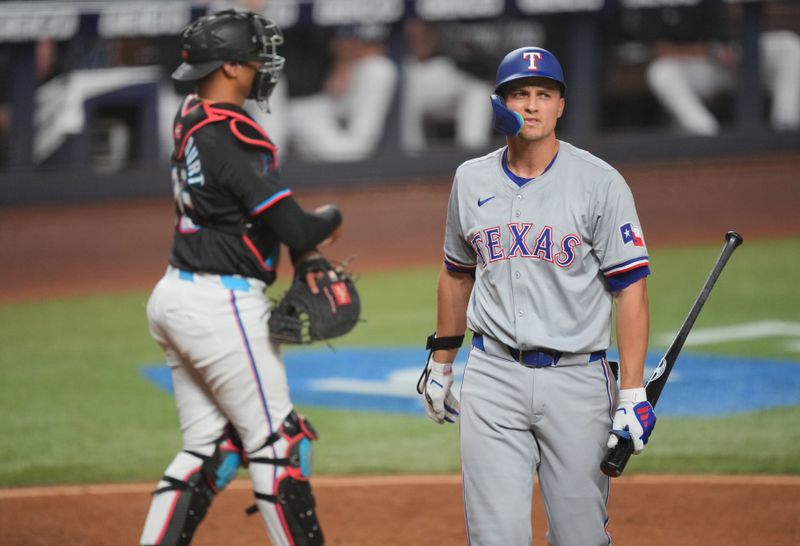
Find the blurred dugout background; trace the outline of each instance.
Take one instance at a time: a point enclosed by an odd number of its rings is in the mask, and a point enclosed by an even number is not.
[[[179,31],[195,17],[229,7],[261,12],[284,28],[287,67],[268,116],[247,105],[279,145],[285,183],[292,187],[449,177],[459,162],[504,144],[501,136],[492,134],[489,98],[497,64],[507,51],[527,44],[553,50],[565,67],[568,106],[558,136],[612,162],[800,151],[800,1],[791,0],[241,0],[236,2],[45,0],[21,2],[0,1],[0,205],[169,195],[171,190],[165,167],[169,157],[171,120],[183,92],[168,77],[179,62]]]

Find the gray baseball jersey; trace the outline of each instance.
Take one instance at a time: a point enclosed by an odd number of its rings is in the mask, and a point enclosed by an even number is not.
[[[503,168],[505,147],[460,165],[456,173],[448,208],[444,249],[446,266],[454,271],[475,271],[475,283],[468,309],[468,328],[520,349],[543,348],[569,353],[582,353],[604,350],[610,345],[610,317],[613,291],[648,273],[648,258],[631,192],[620,173],[607,163],[561,140],[558,155],[543,175],[520,188]]]

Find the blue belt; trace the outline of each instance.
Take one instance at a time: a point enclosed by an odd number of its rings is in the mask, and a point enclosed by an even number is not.
[[[250,290],[250,285],[247,279],[238,276],[228,275],[217,275],[223,287],[229,290],[241,291],[245,292]],[[179,270],[178,276],[182,280],[194,282],[195,273],[190,271]]]
[[[537,368],[554,366],[558,364],[564,353],[558,351],[542,349],[528,350],[520,350],[496,341],[497,344],[507,350],[512,359],[527,367]],[[485,352],[484,343],[484,335],[475,333],[472,339],[472,346]],[[588,355],[589,357],[588,361],[593,362],[601,359],[605,357],[605,351],[597,351]]]

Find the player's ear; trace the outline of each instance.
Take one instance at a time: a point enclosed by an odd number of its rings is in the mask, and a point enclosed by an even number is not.
[[[235,78],[238,74],[239,70],[241,66],[241,63],[234,61],[226,61],[221,67],[224,74],[229,78]]]
[[[565,100],[563,96],[564,95],[562,95],[559,100],[560,101],[558,113],[558,118],[561,118],[563,114],[565,106]]]

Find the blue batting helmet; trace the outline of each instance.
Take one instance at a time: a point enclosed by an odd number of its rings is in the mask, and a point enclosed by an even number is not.
[[[556,57],[548,50],[538,47],[522,47],[507,54],[501,62],[497,71],[495,86],[495,93],[500,94],[500,90],[503,85],[513,80],[530,77],[540,77],[553,80],[558,83],[563,93],[566,87],[562,68]]]
[[[495,116],[495,128],[498,132],[511,136],[518,134],[523,125],[521,116],[507,108],[500,97],[502,87],[511,81],[523,78],[538,77],[553,80],[558,84],[563,96],[566,88],[562,68],[556,57],[548,50],[538,47],[523,47],[512,51],[505,56],[498,67],[495,84],[495,91],[491,98]]]

